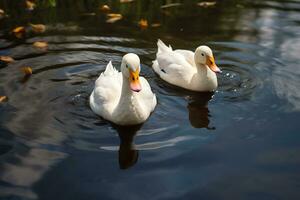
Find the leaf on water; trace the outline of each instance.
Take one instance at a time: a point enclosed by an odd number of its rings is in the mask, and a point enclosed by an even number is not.
[[[196,5],[206,8],[211,7],[216,5],[216,4],[215,0],[214,2],[201,2]]]
[[[0,60],[4,62],[9,63],[14,62],[14,59],[12,57],[8,56],[0,56]]]
[[[81,16],[96,16],[96,13],[92,12],[88,12],[86,13],[82,13]]]
[[[134,1],[135,0],[120,0],[120,3],[130,3]]]
[[[122,15],[121,14],[113,13],[109,13],[111,14],[107,14],[107,17],[111,18],[118,17],[122,17]]]
[[[24,74],[26,76],[31,76],[32,74],[32,68],[28,66],[24,66],[26,67],[22,67],[21,70]]]
[[[173,7],[176,7],[181,5],[181,3],[172,3],[168,4],[161,6],[162,9]]]
[[[35,47],[40,48],[44,48],[48,47],[48,43],[43,41],[36,41],[38,42],[34,42],[33,45]]]
[[[0,103],[8,100],[8,97],[6,96],[0,96]]]
[[[112,13],[108,14],[107,13],[108,20],[107,18],[106,23],[115,23],[115,22],[120,20],[124,17],[120,14]]]
[[[138,23],[141,29],[146,29],[148,26],[148,21],[145,19],[141,19]]]
[[[42,24],[30,24],[31,27],[33,32],[38,33],[42,33],[46,31],[46,26]]]
[[[150,25],[152,26],[150,27],[157,28],[155,27],[160,27],[162,25],[159,23],[154,23]]]
[[[0,9],[0,19],[4,17],[5,17],[5,13],[4,10]]]
[[[99,10],[105,13],[107,13],[111,10],[109,6],[107,5],[100,5],[99,9],[101,9]]]
[[[12,31],[17,38],[22,38],[24,35],[26,31],[25,32],[25,27],[21,26],[20,26],[18,27],[17,27],[14,29]]]
[[[34,8],[36,7],[36,4],[31,0],[26,0],[25,5],[26,3],[26,8],[31,11],[35,9]]]

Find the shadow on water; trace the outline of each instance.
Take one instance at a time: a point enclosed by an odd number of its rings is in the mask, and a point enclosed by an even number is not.
[[[119,163],[120,169],[126,169],[131,167],[137,163],[139,154],[139,151],[135,148],[134,139],[135,136],[142,126],[142,124],[138,125],[132,126],[121,126],[113,125],[113,127],[117,130],[120,140],[119,151]]]
[[[191,125],[195,128],[206,128],[211,130],[215,129],[215,127],[211,127],[209,126],[210,120],[209,118],[211,117],[209,113],[208,103],[212,98],[214,93],[212,92],[208,92],[210,93],[200,93],[188,96],[188,104],[187,106],[189,114],[189,118]]]

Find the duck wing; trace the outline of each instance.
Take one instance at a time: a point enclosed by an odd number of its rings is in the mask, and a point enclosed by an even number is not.
[[[191,74],[192,73],[190,73],[193,67],[190,63],[185,57],[185,53],[186,54],[190,55],[189,51],[188,53],[184,51],[184,53],[181,52],[184,50],[178,51],[173,51],[171,47],[167,47],[161,40],[158,40],[158,51],[156,55],[156,60],[153,61],[153,65],[152,66],[155,72],[164,80],[172,84],[178,85],[179,86],[189,79]]]
[[[95,83],[95,87],[91,95],[90,96],[90,106],[95,113],[102,116],[107,119],[109,119],[109,115],[111,115],[119,100],[121,94],[122,80],[122,76],[120,72],[119,72],[115,69],[110,61],[107,66],[104,72],[101,73],[99,77],[96,81]]]

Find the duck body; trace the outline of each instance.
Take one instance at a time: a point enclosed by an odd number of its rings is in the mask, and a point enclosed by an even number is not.
[[[213,68],[215,71],[212,70],[212,67],[216,67],[214,63],[213,63],[211,67],[207,65],[208,61],[204,58],[198,62],[197,61],[198,56],[193,52],[188,50],[175,50],[173,51],[171,47],[167,47],[161,40],[158,40],[158,50],[156,56],[156,60],[153,61],[152,69],[164,80],[169,83],[189,90],[198,91],[212,91],[216,89],[218,85],[216,73],[220,69],[216,68]],[[203,57],[208,56],[212,62],[214,62],[213,57],[211,52],[207,49],[206,45],[203,49],[209,52],[196,51],[196,53],[201,55],[208,54]]]
[[[157,102],[155,94],[152,93],[151,88],[149,84],[146,79],[142,77],[138,77],[140,87],[139,91],[132,90],[130,79],[122,72],[117,71],[112,65],[110,61],[105,70],[99,77],[95,83],[95,87],[90,97],[89,103],[92,110],[96,114],[101,116],[105,119],[110,121],[116,124],[123,125],[131,125],[138,124],[142,123],[147,120],[151,113],[154,109]],[[124,67],[123,71],[126,71],[125,63],[124,65],[122,61],[123,69]],[[129,64],[131,68],[134,66]]]

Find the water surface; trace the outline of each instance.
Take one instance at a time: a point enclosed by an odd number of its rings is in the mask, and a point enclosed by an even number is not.
[[[196,6],[197,1],[175,1],[183,4],[165,9],[159,7],[170,1],[137,1],[127,4],[121,4],[117,1],[57,1],[55,8],[43,3],[32,12],[26,11],[19,1],[0,0],[0,6],[9,16],[0,20],[0,55],[10,55],[17,61],[10,64],[0,63],[0,95],[8,96],[8,101],[0,104],[0,199],[125,199],[250,199],[300,199],[300,137],[299,133],[300,107],[300,75],[298,50],[300,46],[300,1],[218,1],[214,7],[206,8]],[[122,56],[129,51],[138,54],[142,62],[142,76],[147,78],[158,98],[158,105],[148,121],[138,127],[118,127],[93,114],[88,105],[88,98],[94,86],[94,82],[110,60],[118,69]],[[156,52],[156,42],[159,38],[176,48],[193,49],[202,44],[209,45],[214,51],[216,62],[223,72],[218,78],[219,84],[218,90],[213,93],[195,93],[172,86],[158,78],[150,68]],[[23,39],[17,39],[9,32],[18,25],[26,25],[30,22],[46,24],[48,30],[40,35],[29,31]],[[124,19],[112,24],[105,23],[105,15],[98,11],[98,5],[106,3],[117,13],[123,13]],[[137,24],[141,18],[146,18],[149,23],[161,23],[160,27],[149,27],[142,31]],[[24,66],[31,66],[34,74],[25,81],[19,69]],[[33,47],[32,42],[45,40],[50,44],[46,50]]]

